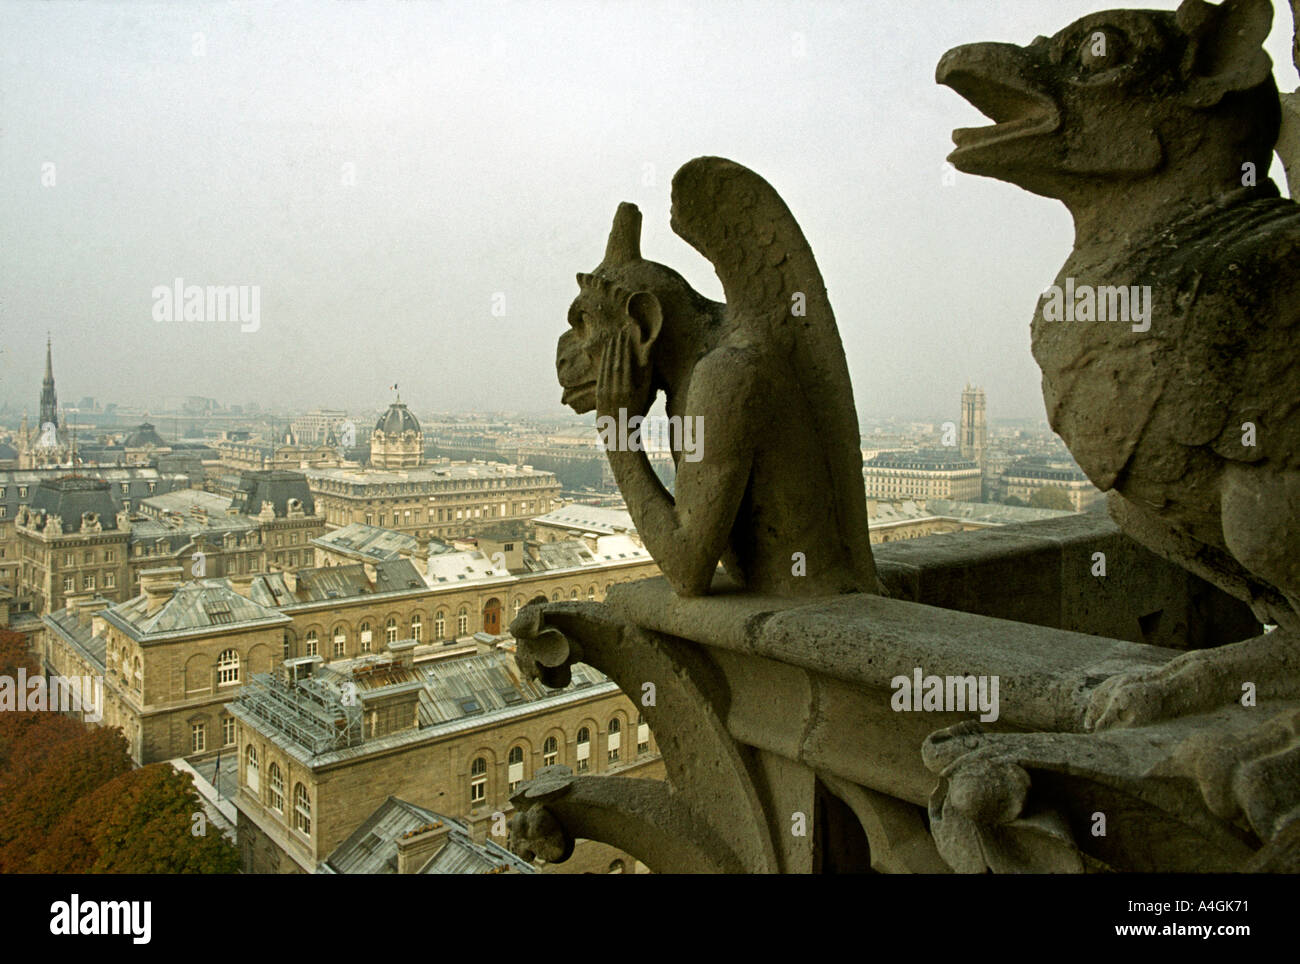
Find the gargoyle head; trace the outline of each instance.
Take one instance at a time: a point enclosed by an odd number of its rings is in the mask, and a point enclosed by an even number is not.
[[[1071,201],[1099,180],[1144,178],[1160,172],[1178,173],[1196,168],[1198,178],[1240,179],[1245,162],[1254,163],[1261,179],[1267,171],[1279,124],[1278,99],[1269,57],[1261,47],[1273,20],[1270,0],[1227,0],[1217,5],[1198,0],[1185,0],[1177,11],[1117,10],[1088,15],[1049,38],[1039,36],[1027,47],[998,43],[967,44],[947,52],[938,65],[936,81],[954,89],[995,122],[992,126],[956,130],[950,162],[964,172],[1002,179],[1041,195]]]
[[[679,274],[667,267],[640,257],[641,214],[635,205],[625,202],[618,206],[603,262],[591,274],[577,274],[580,291],[568,310],[569,329],[560,336],[557,347],[557,376],[563,390],[562,401],[580,414],[594,410],[596,401],[596,380],[605,346],[625,326],[632,325],[636,328],[635,349],[639,365],[648,365],[665,326],[676,327],[703,300]]]

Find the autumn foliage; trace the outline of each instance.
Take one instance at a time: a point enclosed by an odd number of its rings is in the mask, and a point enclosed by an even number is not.
[[[125,740],[119,730],[87,725],[61,713],[0,711],[0,873],[228,873],[238,871],[238,854],[217,828],[194,816],[203,812],[191,778],[162,762],[134,769]],[[41,673],[22,636],[0,629],[0,675],[17,676],[18,667],[25,667],[29,676]]]

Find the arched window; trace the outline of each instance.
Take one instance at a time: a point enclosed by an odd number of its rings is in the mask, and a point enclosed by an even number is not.
[[[615,718],[609,720],[607,745],[608,749],[608,759],[611,763],[620,760],[621,750],[621,725],[619,719]]]
[[[576,744],[577,772],[585,772],[589,770],[590,760],[590,730],[584,726],[578,730]]]
[[[468,613],[465,607],[461,607],[458,614],[458,635],[465,635],[468,631]]]
[[[345,628],[341,626],[335,628],[333,639],[333,657],[340,658],[346,656],[346,646],[347,638]]]
[[[294,792],[295,808],[295,828],[304,834],[310,834],[311,824],[311,810],[309,797],[305,786],[301,783],[296,783]]]
[[[434,622],[434,632],[436,640],[441,640],[445,639],[445,615],[443,611],[439,610],[436,614]]]
[[[139,657],[135,657],[133,661],[133,676],[132,683],[133,687],[136,691],[140,691],[142,687],[142,664]]]
[[[508,760],[508,764],[521,764],[523,761],[524,755],[522,747],[516,746],[509,751]]]
[[[314,656],[318,655],[318,636],[317,631],[313,629],[308,631],[305,636],[306,652],[306,656]]]
[[[372,632],[370,623],[364,620],[359,627],[360,649],[362,653],[366,653],[371,652],[372,644]]]
[[[255,794],[259,791],[260,783],[259,767],[256,747],[251,744],[246,747],[246,782],[249,790]]]
[[[543,765],[547,766],[556,765],[558,757],[558,743],[555,737],[551,736],[544,741],[543,748]]]
[[[481,803],[485,800],[486,792],[486,781],[487,763],[484,757],[478,757],[472,763],[470,773],[470,799],[471,805]]]
[[[239,656],[235,649],[227,649],[220,654],[217,661],[218,685],[224,686],[239,684]]]
[[[573,588],[570,593],[570,600],[575,602],[578,598],[578,588]]]
[[[390,646],[397,641],[397,625],[395,617],[389,617],[385,627],[386,643]]]
[[[587,601],[594,601],[596,592],[596,586],[593,584],[589,586],[587,592]]]
[[[552,592],[551,601],[556,602],[560,601],[561,596],[559,591]]]
[[[421,614],[417,613],[412,615],[410,623],[411,631],[411,638],[417,642],[422,641],[422,619]]]
[[[284,805],[283,793],[284,787],[282,774],[277,763],[272,762],[269,767],[269,785],[268,804],[272,810],[278,813],[283,813]]]
[[[512,616],[517,616],[522,604],[522,597],[516,596],[513,601],[512,606]]]

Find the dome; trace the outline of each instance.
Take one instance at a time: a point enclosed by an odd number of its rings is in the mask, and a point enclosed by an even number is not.
[[[421,432],[421,427],[417,419],[408,409],[404,403],[398,401],[393,403],[379,419],[375,427],[375,431],[388,436],[399,436],[403,433],[409,431],[417,434]]]
[[[165,447],[166,443],[158,434],[151,423],[143,423],[125,440],[124,447],[129,448],[142,448],[148,446]]]

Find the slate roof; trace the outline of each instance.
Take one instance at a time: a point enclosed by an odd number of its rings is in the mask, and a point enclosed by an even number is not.
[[[431,586],[446,585],[464,585],[499,581],[511,575],[506,568],[498,568],[483,552],[477,550],[455,551],[428,555],[426,583]]]
[[[188,487],[190,481],[182,474],[164,473],[152,467],[103,467],[93,466],[80,469],[81,476],[105,480],[110,483],[109,492],[114,504],[114,514],[122,509],[124,500],[131,500],[133,506],[150,495]],[[0,469],[0,504],[5,505],[5,518],[15,518],[19,505],[30,505],[33,496],[42,481],[52,480],[68,474],[68,469]],[[27,489],[27,496],[19,496],[22,489]],[[122,492],[123,484],[127,490]]]
[[[318,868],[317,873],[356,874],[391,874],[397,871],[397,841],[403,834],[431,824],[441,823],[448,828],[444,844],[417,873],[423,874],[471,874],[492,872],[503,866],[520,873],[537,873],[536,869],[492,840],[479,844],[474,843],[467,827],[458,821],[399,799],[390,795],[347,839],[340,844]]]
[[[234,592],[226,579],[205,579],[179,583],[168,600],[153,614],[147,612],[148,596],[144,594],[102,611],[104,618],[136,639],[190,632],[207,632],[220,626],[227,631],[262,625],[290,624],[291,618]]]
[[[398,435],[406,431],[421,433],[421,427],[419,422],[403,402],[395,401],[378,420],[375,426],[375,431],[390,435]]]
[[[271,504],[277,518],[287,517],[290,500],[297,499],[307,515],[315,514],[314,499],[310,491],[306,476],[299,472],[283,470],[259,470],[243,472],[230,504],[242,513],[255,517],[260,513],[264,504]]]
[[[419,543],[415,538],[407,534],[359,523],[354,523],[329,532],[311,541],[316,545],[328,550],[373,561],[386,561],[401,558],[403,553],[409,554],[418,553]]]
[[[147,446],[162,447],[169,446],[156,431],[154,425],[146,422],[141,424],[136,431],[126,438],[124,448],[139,448]]]
[[[367,578],[364,563],[296,570],[296,590],[290,590],[282,572],[265,573],[253,578],[250,596],[262,606],[275,607],[397,591],[414,588],[425,588],[425,582],[413,564],[406,558],[375,563],[376,577],[373,583]]]
[[[975,461],[962,457],[959,452],[942,450],[919,450],[912,452],[892,452],[879,454],[864,463],[864,467],[937,471],[947,471],[977,469],[978,465]]]
[[[116,514],[117,508],[109,491],[109,482],[85,477],[68,476],[58,479],[44,480],[30,492],[29,507],[32,511],[61,517],[64,534],[80,531],[83,513],[94,513],[103,529],[108,531],[117,529]]]
[[[635,532],[635,526],[630,515],[626,510],[607,507],[572,504],[551,511],[534,519],[534,524],[570,529],[599,534],[612,534],[622,532]]]

